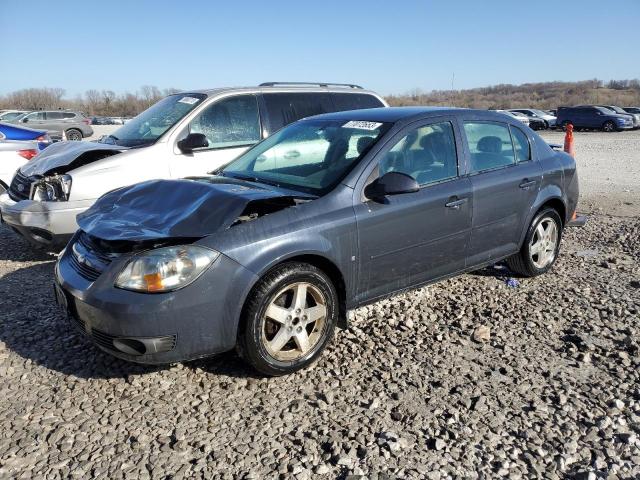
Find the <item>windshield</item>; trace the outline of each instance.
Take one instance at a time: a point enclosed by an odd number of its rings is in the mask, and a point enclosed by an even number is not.
[[[332,189],[359,161],[372,147],[389,128],[391,124],[365,121],[309,120],[296,123],[282,129],[238,158],[221,171],[221,175],[274,185],[317,195],[323,195]]]
[[[613,106],[608,107],[608,108],[618,113],[624,114],[628,113],[621,108],[622,107]]]
[[[539,116],[549,116],[549,113],[545,112],[541,110],[535,109],[533,109],[530,111]]]
[[[169,129],[196,107],[207,97],[203,94],[188,93],[172,95],[164,98],[126,123],[112,134],[102,138],[100,142],[132,147],[152,144]]]

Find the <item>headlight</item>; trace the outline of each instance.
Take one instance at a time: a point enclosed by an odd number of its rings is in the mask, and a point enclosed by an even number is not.
[[[34,181],[31,187],[31,198],[36,201],[67,201],[69,197],[72,180],[71,175],[57,175],[49,177],[45,177]]]
[[[184,287],[192,282],[219,256],[218,252],[202,247],[191,245],[184,246],[166,247],[144,252],[130,259],[118,277],[115,283],[115,287],[149,293],[172,291]]]

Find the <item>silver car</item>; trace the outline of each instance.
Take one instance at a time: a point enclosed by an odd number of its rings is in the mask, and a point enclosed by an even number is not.
[[[67,140],[79,141],[94,134],[91,125],[91,120],[81,112],[65,110],[44,110],[42,111],[35,111],[24,114],[10,121],[12,123],[20,124],[31,128],[47,130],[50,136],[55,139],[61,139],[63,132]]]

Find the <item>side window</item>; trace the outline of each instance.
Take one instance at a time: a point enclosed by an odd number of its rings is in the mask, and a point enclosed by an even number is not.
[[[420,185],[424,185],[456,177],[458,173],[456,148],[453,128],[450,122],[440,122],[415,129],[401,139],[385,154],[380,163],[379,170],[380,175],[393,171],[404,173],[413,177]]]
[[[35,112],[31,114],[24,118],[28,118],[30,120],[28,121],[40,120],[44,120],[45,118],[45,113],[43,112]]]
[[[266,106],[270,129],[270,134],[291,123],[303,118],[333,111],[333,107],[329,94],[323,93],[267,93],[263,95]]]
[[[474,173],[493,169],[515,164],[515,157],[511,137],[508,126],[505,124],[482,122],[464,122],[464,128],[469,147],[471,159],[471,172]]]
[[[260,130],[257,101],[254,95],[243,95],[223,99],[209,106],[190,123],[190,133],[203,133],[207,138],[210,148],[227,148],[257,143],[260,139]]]
[[[76,114],[71,112],[64,112],[62,115],[64,119],[68,119],[75,118],[76,116]]]
[[[355,93],[331,93],[336,111],[341,111],[362,109],[382,107],[384,106],[381,101],[372,95]]]
[[[511,126],[511,130],[516,156],[516,160],[518,163],[527,161],[531,160],[531,150],[529,141],[525,133],[520,129],[514,126]]]
[[[63,118],[63,114],[62,112],[50,111],[49,112],[45,112],[46,114],[46,119],[49,120],[59,120]]]

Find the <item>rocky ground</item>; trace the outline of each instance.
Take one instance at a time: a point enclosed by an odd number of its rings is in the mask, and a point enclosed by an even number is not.
[[[33,251],[4,228],[0,228],[0,296],[3,305],[0,327],[0,478],[343,478],[351,475],[369,478],[529,478],[632,479],[640,475],[640,216],[617,216],[627,198],[613,195],[605,202],[587,192],[583,209],[595,205],[586,228],[566,230],[559,261],[549,274],[508,286],[509,273],[500,266],[433,285],[358,310],[349,330],[338,331],[335,341],[314,368],[283,378],[259,378],[232,353],[209,360],[160,368],[148,368],[121,362],[97,350],[65,321],[54,305],[52,294],[53,259]]]

